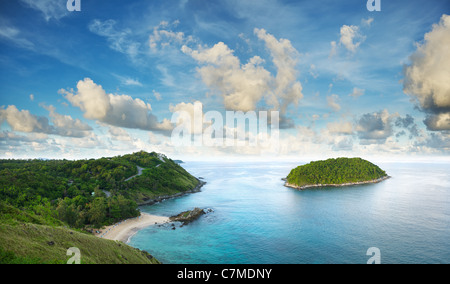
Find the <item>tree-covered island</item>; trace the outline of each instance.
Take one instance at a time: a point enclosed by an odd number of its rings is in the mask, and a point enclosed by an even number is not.
[[[389,178],[385,171],[381,169],[376,165],[360,158],[339,158],[320,161],[315,161],[305,165],[300,166],[292,170],[285,180],[286,181],[285,186],[299,189],[303,189],[315,187],[320,187],[335,186],[333,187],[364,184],[381,182],[382,181]]]

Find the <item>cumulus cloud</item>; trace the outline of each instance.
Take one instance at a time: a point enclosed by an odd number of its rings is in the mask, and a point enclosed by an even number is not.
[[[387,141],[385,140],[393,135],[393,126],[394,120],[399,114],[389,114],[388,110],[384,110],[379,112],[369,113],[362,115],[357,122],[356,129],[358,136],[361,140],[361,144],[381,144]]]
[[[242,66],[239,60],[228,46],[221,42],[209,49],[203,50],[193,50],[183,45],[183,52],[190,55],[200,63],[207,65],[198,69],[203,81],[210,89],[218,91],[222,97],[225,107],[230,110],[248,111],[256,109],[256,106],[270,87],[269,84],[271,77],[270,73],[259,65],[263,62],[261,58],[256,56],[250,59],[248,63]]]
[[[5,109],[0,107],[0,122],[5,121],[9,124],[12,130],[27,133],[39,133],[69,137],[85,137],[89,135],[92,129],[90,126],[77,119],[75,120],[71,117],[67,115],[63,115],[56,113],[54,106],[44,107],[50,112],[49,116],[52,120],[53,125],[50,125],[48,118],[31,114],[28,110],[18,110],[16,106],[12,105]]]
[[[298,73],[295,67],[297,66],[299,53],[297,51],[292,45],[290,41],[286,39],[277,40],[273,35],[269,34],[263,29],[255,29],[255,33],[257,34],[258,38],[264,41],[272,56],[273,62],[277,69],[277,74],[275,79],[276,83],[275,93],[272,92],[272,98],[275,102],[278,96],[279,101],[278,108],[276,103],[272,103],[277,109],[280,108],[282,113],[285,113],[288,105],[293,104],[297,105],[299,101],[303,98],[302,90],[302,86],[300,82],[296,80]]]
[[[73,137],[77,137],[79,138],[83,137],[87,137],[92,130],[93,130],[88,124],[84,123],[78,119],[74,119],[68,115],[62,115],[56,112],[55,107],[51,106],[45,107],[49,112],[49,116],[54,127],[56,133],[61,136]]]
[[[365,39],[365,38],[366,37],[361,34],[358,26],[350,25],[352,26],[344,25],[343,25],[340,30],[340,44],[344,45],[344,47],[348,50],[352,52],[356,52],[357,49],[360,45]]]
[[[405,77],[403,82],[404,92],[409,95],[415,100],[419,108],[428,115],[424,122],[429,130],[436,131],[450,130],[450,48],[450,16],[444,14],[438,24],[434,24],[432,30],[425,35],[423,44],[417,44],[417,49],[414,54],[410,57],[411,64],[404,67],[404,73]]]
[[[144,130],[165,132],[172,129],[171,123],[166,119],[159,123],[156,116],[151,113],[151,105],[139,99],[134,99],[130,96],[122,95],[107,94],[101,85],[97,85],[90,78],[86,78],[78,82],[77,87],[77,92],[62,89],[60,92],[73,106],[78,107],[83,111],[85,118],[98,121],[110,125],[119,127],[139,129]]]
[[[425,124],[429,130],[438,131],[442,130],[446,130],[446,131],[450,130],[450,112],[448,113],[441,113],[434,115],[429,115],[424,121]]]
[[[274,76],[261,65],[266,62],[261,57],[257,56],[250,58],[246,64],[241,64],[240,60],[228,46],[221,41],[210,48],[199,47],[196,51],[183,44],[182,51],[196,60],[200,64],[205,65],[197,69],[204,83],[211,89],[218,92],[222,96],[225,107],[230,110],[241,111],[249,111],[257,109],[259,103],[263,101],[274,110],[280,110],[283,114],[289,105],[294,104],[298,104],[299,100],[303,98],[301,83],[296,80],[297,74],[296,68],[298,53],[292,45],[289,40],[284,39],[278,40],[263,29],[255,29],[254,32],[260,40],[263,40],[272,57],[272,61],[278,73]]]
[[[53,133],[52,128],[49,124],[49,120],[45,117],[33,115],[27,110],[18,110],[16,106],[10,105],[5,109],[0,107],[0,121],[6,121],[10,126],[12,130],[17,131],[29,133],[31,132],[46,133]]]

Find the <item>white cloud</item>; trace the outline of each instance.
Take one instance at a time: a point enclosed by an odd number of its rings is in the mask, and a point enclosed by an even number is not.
[[[62,115],[55,112],[55,108],[53,106],[45,107],[50,113],[50,117],[52,120],[53,125],[50,125],[48,118],[31,114],[28,110],[18,110],[16,106],[11,105],[5,109],[0,107],[0,121],[6,121],[10,126],[13,131],[16,131],[28,133],[38,133],[70,137],[87,137],[91,132],[92,128],[86,124],[77,119],[75,120],[71,117],[67,115]]]
[[[329,53],[329,58],[330,58],[334,57],[337,53],[337,45],[336,41],[331,41],[330,43],[331,47],[330,54]]]
[[[450,130],[450,48],[450,16],[444,14],[438,24],[433,25],[433,29],[425,35],[423,44],[418,44],[416,52],[410,57],[411,63],[409,66],[405,66],[404,71],[405,77],[404,82],[404,92],[416,100],[421,110],[428,114],[427,118],[424,122],[429,130],[439,131],[440,130]]]
[[[177,21],[173,22],[172,25],[165,21],[160,22],[158,26],[154,27],[153,32],[149,37],[149,43],[150,49],[154,52],[158,51],[159,49],[163,49],[174,44],[180,45],[189,43],[194,42],[193,36],[187,36],[182,32],[175,32],[170,30],[170,26],[176,27],[179,23],[178,19]]]
[[[199,101],[192,103],[186,103],[182,102],[174,106],[170,104],[170,111],[173,113],[177,113],[181,114],[182,112],[186,113],[190,120],[190,128],[186,129],[189,134],[203,134],[204,122],[203,104]],[[186,117],[179,116],[177,125],[187,123],[182,120]]]
[[[353,126],[351,122],[331,122],[333,123],[328,123],[327,126],[328,131],[332,134],[346,135],[350,135],[353,134]]]
[[[315,65],[313,63],[312,65],[311,63],[309,72],[311,76],[315,79],[317,79],[319,76],[317,72],[317,69]]]
[[[275,79],[276,87],[272,96],[272,101],[276,101],[278,97],[279,103],[278,107],[274,102],[275,109],[280,109],[283,114],[289,105],[293,104],[297,105],[299,101],[303,98],[302,89],[303,89],[301,83],[297,81],[298,71],[295,69],[298,62],[298,51],[294,48],[289,40],[285,39],[277,40],[273,35],[269,34],[263,29],[256,29],[254,30],[258,37],[266,43],[266,47],[270,50],[274,64],[277,68],[277,74]]]
[[[446,152],[446,153],[450,152],[450,134],[445,132],[433,132],[426,136],[422,137],[422,138],[415,142],[414,146],[418,147],[420,150],[420,152],[432,152],[430,153],[437,152]]]
[[[111,136],[113,140],[122,141],[126,141],[130,142],[133,140],[129,133],[124,129],[119,127],[112,126],[108,126],[108,132]]]
[[[120,30],[116,28],[116,21],[110,19],[110,20],[103,21],[96,19],[91,22],[88,27],[90,31],[98,35],[105,37],[108,41],[110,45],[110,48],[117,51],[127,55],[135,62],[137,62],[137,57],[141,52],[140,50],[141,44],[132,39],[133,33],[131,29]]]
[[[269,89],[269,83],[271,76],[269,72],[260,66],[262,59],[256,56],[250,59],[248,63],[242,66],[238,58],[233,55],[233,51],[226,45],[221,42],[208,49],[193,50],[184,45],[182,51],[195,59],[201,64],[208,64],[198,69],[204,83],[211,89],[218,92],[222,96],[225,107],[230,110],[248,111],[255,110],[258,103]]]
[[[107,94],[101,85],[97,85],[90,78],[85,78],[83,81],[79,81],[77,85],[77,92],[64,90],[60,90],[60,93],[65,95],[65,97],[72,105],[80,108],[84,113],[84,118],[95,120],[109,125],[121,127],[153,131],[160,131],[164,132],[172,129],[171,123],[165,118],[162,123],[158,122],[156,116],[151,113],[151,105],[139,99],[134,99],[130,96],[126,95],[121,95]]]
[[[340,44],[344,45],[344,47],[348,50],[352,52],[356,52],[356,50],[365,39],[365,36],[361,35],[360,31],[358,26],[350,25],[352,26],[344,25],[343,25],[340,30]]]
[[[142,87],[143,85],[139,80],[124,76],[116,75],[118,74],[112,74],[118,79],[122,85],[129,86],[137,86]]]
[[[79,138],[83,137],[87,137],[93,129],[87,124],[82,122],[78,119],[74,119],[68,115],[63,115],[56,113],[55,108],[54,106],[44,107],[50,112],[49,115],[55,129],[55,133],[61,136],[73,137],[77,137]]]
[[[341,110],[341,107],[338,102],[339,100],[339,96],[335,94],[330,95],[332,96],[327,96],[327,100],[328,106],[332,108],[336,112]]]
[[[41,12],[43,15],[46,21],[50,21],[52,18],[58,20],[68,15],[67,5],[67,1],[63,0],[41,0],[37,1],[33,0],[19,0],[24,3],[31,8]]]
[[[0,26],[0,38],[4,38],[16,45],[23,48],[32,49],[34,48],[34,44],[27,39],[25,37],[21,36],[21,31],[18,29],[5,23],[1,23]]]
[[[276,76],[272,76],[272,74],[261,65],[266,62],[261,57],[257,56],[250,58],[246,64],[241,64],[240,60],[228,46],[222,42],[217,43],[211,48],[200,47],[196,51],[183,44],[182,51],[189,55],[203,65],[206,65],[197,69],[202,78],[203,82],[211,89],[218,92],[222,97],[226,109],[246,112],[257,109],[259,103],[265,101],[266,105],[284,113],[289,105],[298,104],[299,100],[303,98],[301,82],[297,81],[297,70],[295,69],[297,62],[298,53],[288,40],[284,39],[278,40],[263,29],[255,29],[254,31],[258,38],[264,41],[272,57],[273,64],[275,65],[277,72]]]
[[[350,94],[348,95],[355,98],[361,97],[360,96],[364,95],[365,91],[364,89],[360,89],[355,87],[353,90],[354,91]]]
[[[161,101],[162,100],[162,96],[158,91],[157,93],[154,89],[153,92],[154,96],[157,101]]]
[[[31,132],[48,133],[52,133],[52,129],[47,118],[37,116],[32,114],[27,110],[23,110],[19,111],[15,105],[10,105],[5,109],[0,107],[0,121],[6,121],[10,126],[13,131],[17,131],[29,133]]]
[[[362,19],[362,25],[370,27],[374,20],[374,18],[372,17],[370,17],[366,19]]]
[[[98,137],[98,136],[93,133],[92,132],[89,136],[81,138],[74,137],[70,138],[55,138],[55,144],[59,146],[61,150],[61,151],[65,151],[74,149],[83,148],[87,149],[102,148],[106,148],[104,142],[101,141]]]

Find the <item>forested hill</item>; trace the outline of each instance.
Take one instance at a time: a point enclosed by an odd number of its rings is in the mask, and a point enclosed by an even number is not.
[[[306,187],[320,185],[339,185],[357,183],[374,182],[388,177],[385,171],[384,171],[377,166],[370,162],[359,158],[338,158],[336,159],[330,159],[323,161],[316,161],[293,169],[286,178],[288,186],[301,187]]]
[[[163,155],[156,153],[137,152],[133,154],[108,158],[72,161],[66,160],[0,160],[0,201],[31,214],[38,215],[49,220],[61,221],[75,228],[83,228],[87,225],[98,227],[139,215],[138,204],[150,199],[184,192],[194,189],[200,182],[176,163]]]

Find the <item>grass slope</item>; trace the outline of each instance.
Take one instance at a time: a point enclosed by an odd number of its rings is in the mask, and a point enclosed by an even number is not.
[[[0,264],[65,264],[71,257],[71,255],[67,256],[67,249],[74,247],[79,249],[81,254],[80,259],[82,264],[158,264],[159,262],[147,253],[131,247],[122,243],[98,238],[92,235],[60,226],[57,226],[52,222],[39,216],[34,216],[5,204],[0,201]]]

